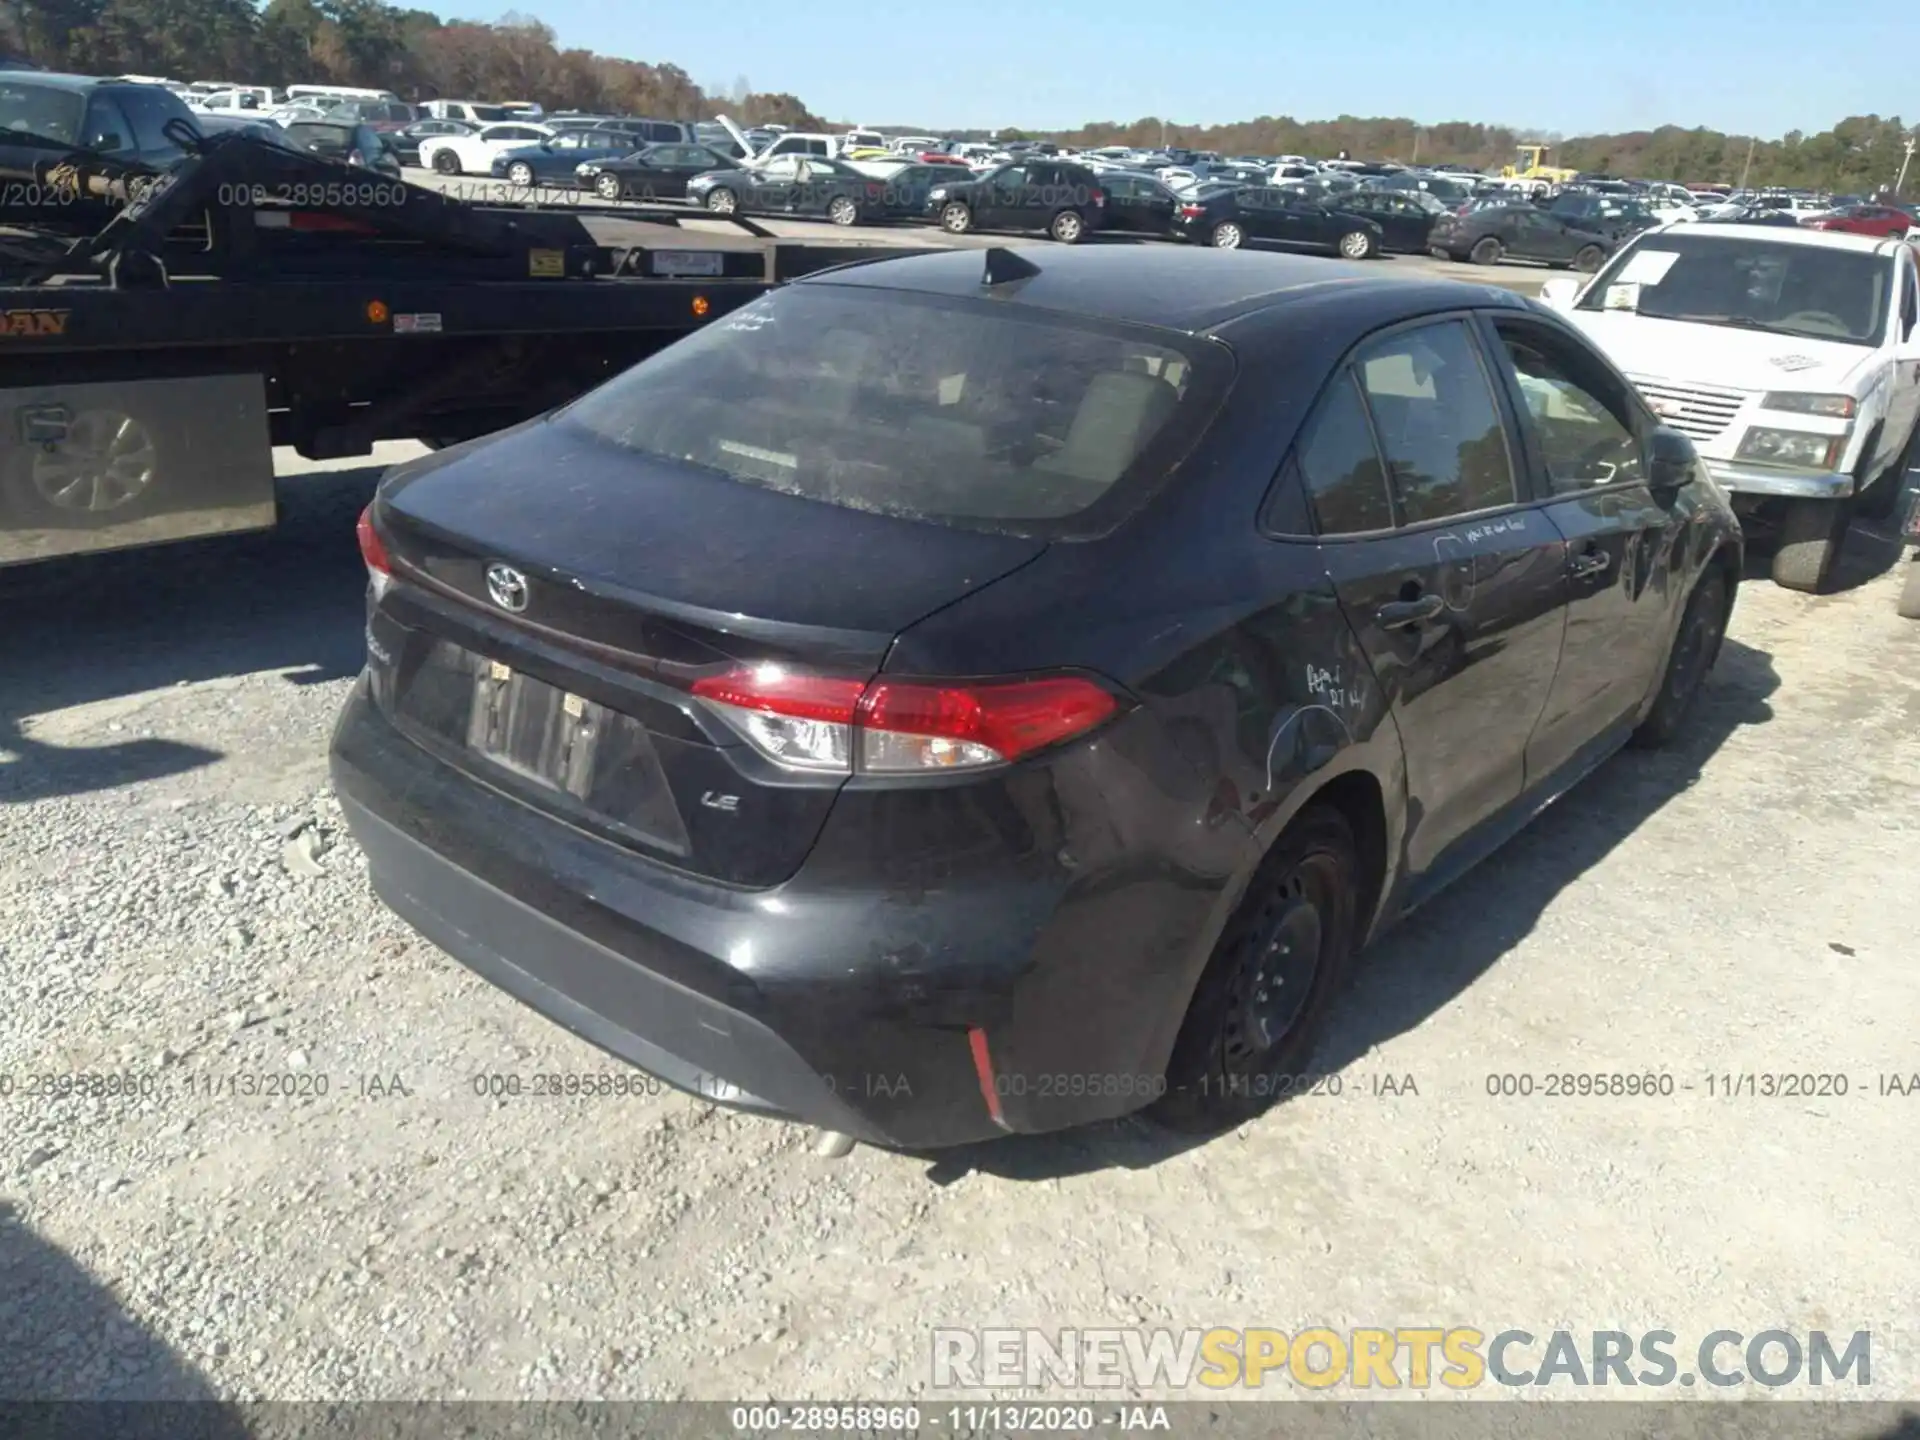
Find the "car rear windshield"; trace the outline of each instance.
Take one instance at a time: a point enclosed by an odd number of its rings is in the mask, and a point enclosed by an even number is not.
[[[346,155],[353,147],[357,138],[356,128],[350,125],[316,122],[312,123],[298,123],[287,127],[287,138],[300,148],[324,155]]]
[[[1891,256],[1858,250],[1748,237],[1688,235],[1671,229],[1625,251],[1584,295],[1580,309],[1626,308],[1648,317],[1689,321],[1872,346],[1882,343],[1895,276]]]
[[[1102,532],[1136,505],[1185,455],[1213,417],[1234,369],[1224,347],[1142,327],[1103,324],[997,303],[814,283],[772,292],[641,363],[563,410],[561,421],[638,452],[702,467],[742,482],[849,508],[978,529],[1061,538]]]
[[[23,132],[70,145],[78,144],[85,97],[73,90],[8,80],[0,85],[0,131]]]

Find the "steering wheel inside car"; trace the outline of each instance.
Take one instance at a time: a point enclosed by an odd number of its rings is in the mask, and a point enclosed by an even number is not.
[[[1842,318],[1830,312],[1814,310],[1804,310],[1784,317],[1780,322],[1782,326],[1828,333],[1843,337],[1853,334],[1852,330]]]

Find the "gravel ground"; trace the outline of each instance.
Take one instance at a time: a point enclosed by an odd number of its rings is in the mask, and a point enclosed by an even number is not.
[[[381,910],[326,789],[323,745],[360,658],[361,576],[350,527],[373,471],[290,479],[278,533],[11,575],[0,655],[0,1071],[16,1088],[0,1119],[0,1396],[128,1398],[894,1397],[926,1393],[935,1325],[1448,1325],[1649,1329],[1873,1329],[1873,1395],[1917,1399],[1913,1152],[1920,1098],[1878,1095],[1876,1076],[1920,1071],[1908,917],[1920,828],[1920,626],[1895,618],[1891,546],[1856,531],[1849,590],[1814,600],[1750,582],[1693,732],[1673,753],[1621,756],[1366,962],[1322,1060],[1344,1076],[1342,1096],[1300,1098],[1226,1139],[1187,1147],[1131,1123],[926,1159],[862,1150],[837,1163],[812,1156],[805,1133],[670,1094],[549,1101],[481,1099],[473,1079],[491,1072],[612,1073],[616,1064],[469,976]],[[1489,1072],[1669,1071],[1683,1088],[1665,1099],[1490,1100]],[[1846,1074],[1846,1099],[1710,1098],[1707,1074],[1782,1071]],[[132,1098],[30,1098],[29,1077],[77,1071],[134,1076]],[[246,1092],[258,1075],[286,1077],[291,1097]]]

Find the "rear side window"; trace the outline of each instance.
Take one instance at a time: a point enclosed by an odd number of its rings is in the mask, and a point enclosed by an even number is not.
[[[80,136],[85,98],[76,91],[10,80],[0,85],[0,132],[8,130],[32,134],[64,144],[88,143]]]
[[[1365,350],[1356,364],[1404,524],[1413,525],[1512,504],[1518,499],[1506,432],[1480,351],[1463,322],[1450,321],[1395,333]]]
[[[1311,420],[1296,453],[1296,462],[1322,535],[1353,534],[1392,528],[1393,518],[1386,477],[1363,404],[1352,373],[1344,368]]]
[[[1179,461],[1209,422],[1231,377],[1232,362],[1217,348],[1157,330],[1089,323],[977,301],[953,301],[827,285],[800,285],[771,293],[640,364],[562,411],[565,422],[642,453],[702,467],[742,482],[845,507],[969,527],[1048,536],[1099,533]]]

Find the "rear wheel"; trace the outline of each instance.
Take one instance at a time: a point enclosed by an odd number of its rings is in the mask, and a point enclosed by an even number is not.
[[[1498,262],[1504,254],[1504,247],[1497,237],[1487,236],[1475,243],[1469,252],[1469,258],[1474,264],[1490,265]]]
[[[1282,835],[1267,856],[1197,985],[1168,1066],[1166,1093],[1151,1107],[1150,1116],[1173,1129],[1204,1133],[1229,1128],[1251,1118],[1296,1088],[1343,978],[1358,936],[1361,885],[1356,845],[1347,818],[1333,808],[1314,806],[1304,811]]]
[[[1086,231],[1085,221],[1077,211],[1065,210],[1054,216],[1049,226],[1049,234],[1055,241],[1065,244],[1077,244],[1084,238]]]
[[[1772,577],[1777,586],[1804,593],[1819,593],[1829,579],[1833,565],[1843,546],[1851,515],[1851,498],[1838,500],[1812,499],[1789,501],[1783,514],[1780,539],[1772,564]]]
[[[1908,574],[1898,602],[1898,614],[1903,618],[1920,620],[1920,559],[1914,559],[1908,563]]]
[[[955,201],[949,203],[942,208],[940,215],[940,225],[948,234],[966,234],[974,227],[970,207],[964,203]]]
[[[78,411],[69,421],[65,437],[55,445],[19,449],[4,482],[11,508],[32,522],[71,528],[92,528],[116,524],[144,514],[162,496],[164,475],[160,425],[155,417],[109,408]]]
[[[848,196],[839,196],[832,199],[827,208],[827,218],[835,225],[845,227],[855,225],[859,218],[858,205]]]
[[[1574,257],[1573,266],[1581,274],[1592,274],[1597,272],[1605,260],[1605,252],[1600,246],[1590,245],[1581,249]]]
[[[705,205],[710,212],[718,214],[734,214],[738,207],[738,198],[732,190],[722,187],[715,189],[708,194]]]
[[[436,173],[443,175],[459,175],[461,171],[460,161],[455,153],[448,149],[441,149],[434,154],[432,167]]]
[[[1233,249],[1241,248],[1245,240],[1244,232],[1239,224],[1230,220],[1216,225],[1211,234],[1211,243],[1214,248]]]
[[[1699,691],[1720,649],[1727,612],[1727,580],[1716,564],[1702,576],[1688,602],[1675,637],[1658,698],[1632,737],[1633,744],[1647,749],[1669,744],[1683,728],[1694,706]]]

